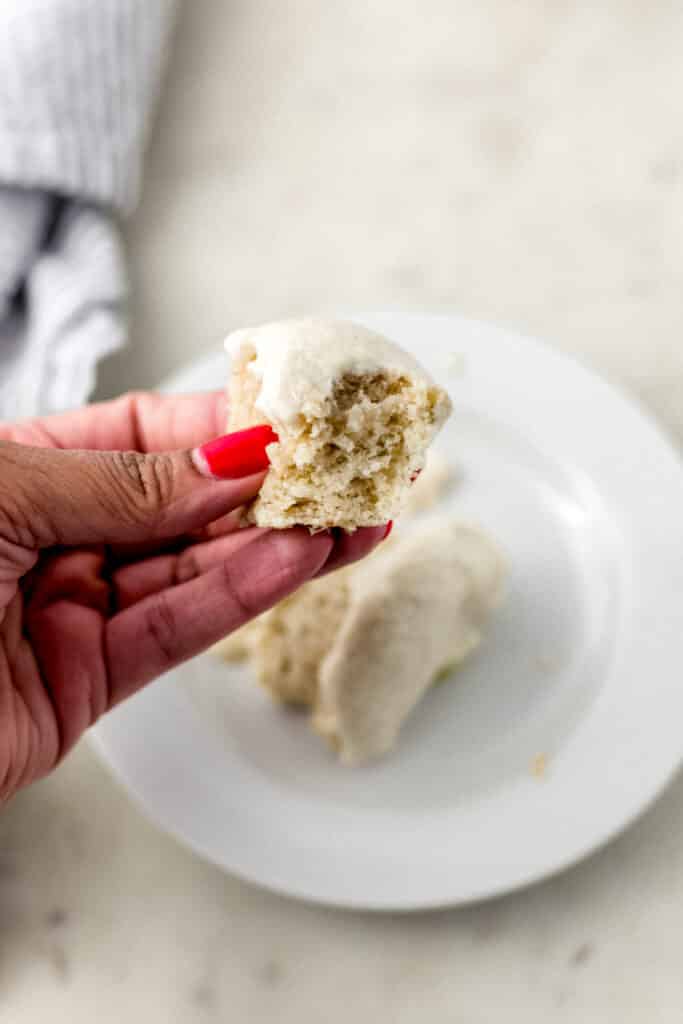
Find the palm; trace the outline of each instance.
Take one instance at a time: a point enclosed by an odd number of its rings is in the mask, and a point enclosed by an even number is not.
[[[17,594],[8,608],[6,617],[0,629],[0,715],[2,722],[2,732],[0,736],[0,801],[6,799],[18,788],[32,780],[41,777],[57,763],[60,753],[60,737],[57,717],[50,697],[49,682],[44,679],[32,646],[22,633],[23,597]]]

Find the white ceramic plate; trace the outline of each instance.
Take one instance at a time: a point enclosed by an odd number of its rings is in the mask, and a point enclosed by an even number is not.
[[[565,868],[615,835],[650,803],[676,771],[683,751],[681,664],[683,645],[683,471],[671,444],[642,412],[594,374],[568,358],[499,328],[454,317],[381,314],[357,317],[415,353],[452,394],[456,411],[437,446],[462,469],[462,480],[449,501],[455,511],[488,527],[507,553],[511,567],[509,593],[481,649],[450,683],[435,688],[412,715],[396,754],[365,769],[342,768],[300,717],[274,707],[242,668],[229,668],[204,655],[170,674],[103,719],[91,735],[102,756],[154,821],[213,862],[253,882],[319,903],[379,909],[418,908],[467,902],[511,890]],[[217,354],[176,375],[168,387],[184,391],[218,386],[224,380],[224,356]]]

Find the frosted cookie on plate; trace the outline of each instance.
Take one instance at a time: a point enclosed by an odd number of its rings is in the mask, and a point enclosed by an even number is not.
[[[235,332],[225,342],[232,361],[229,384],[229,432],[268,423],[279,438],[267,448],[271,466],[258,496],[247,512],[248,521],[264,527],[284,528],[300,524],[314,531],[338,526],[352,533],[357,527],[380,525],[398,516],[407,500],[411,481],[422,470],[430,443],[451,412],[451,400],[412,356],[381,335],[353,323],[318,319],[284,321]]]

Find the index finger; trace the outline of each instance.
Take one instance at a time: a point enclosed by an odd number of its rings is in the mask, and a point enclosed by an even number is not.
[[[159,451],[194,447],[225,432],[227,416],[227,403],[224,391],[184,395],[163,395],[152,392],[132,392],[114,400],[95,404],[64,413],[22,421],[15,424],[0,424],[0,439],[36,446],[69,449]]]

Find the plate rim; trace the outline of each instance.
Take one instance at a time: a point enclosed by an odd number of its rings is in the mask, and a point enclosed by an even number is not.
[[[543,869],[531,868],[526,876],[522,871],[515,880],[487,887],[470,895],[425,896],[421,898],[368,898],[366,893],[356,899],[346,896],[342,899],[310,889],[303,885],[281,885],[268,880],[257,870],[253,872],[243,865],[228,865],[200,843],[178,830],[148,804],[107,747],[103,727],[95,726],[89,735],[90,742],[120,784],[124,786],[136,805],[164,831],[186,845],[204,859],[239,878],[273,892],[336,908],[378,911],[416,911],[471,904],[521,890],[535,883],[552,878],[602,849],[630,826],[655,802],[675,777],[683,760],[683,736],[676,757],[645,794],[636,799],[630,812],[622,817],[620,823],[601,832],[597,828],[595,837],[583,844],[579,852],[572,850]],[[654,416],[650,414],[640,399],[625,392],[576,355],[544,345],[542,341],[500,325],[447,313],[434,314],[409,311],[384,311],[340,315],[363,322],[397,318],[416,321],[444,321],[459,329],[482,330],[491,336],[498,335],[498,340],[513,339],[536,358],[565,361],[577,371],[604,388],[619,405],[637,419],[639,427],[646,429],[676,462],[679,470],[683,470],[683,460],[673,440]],[[159,390],[172,391],[181,389],[183,378],[205,364],[210,365],[220,357],[218,351],[210,351],[191,361],[165,379]]]

